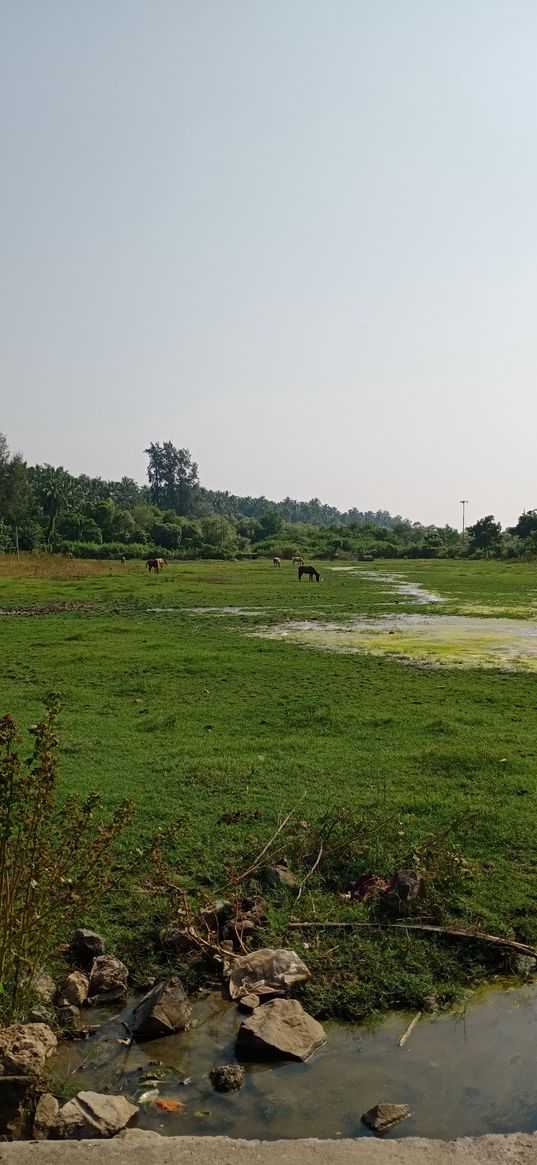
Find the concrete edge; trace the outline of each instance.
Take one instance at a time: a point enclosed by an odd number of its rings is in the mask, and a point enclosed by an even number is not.
[[[109,1141],[98,1140],[55,1142],[14,1142],[0,1145],[0,1165],[102,1165],[206,1165],[486,1165],[537,1165],[537,1133],[529,1134],[495,1135],[446,1141],[412,1138],[385,1140],[369,1137],[352,1140],[326,1140],[308,1139],[271,1141],[241,1140],[224,1137],[169,1137],[133,1129]]]

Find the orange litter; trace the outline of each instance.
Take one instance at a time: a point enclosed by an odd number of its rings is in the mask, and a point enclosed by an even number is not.
[[[155,1105],[164,1111],[169,1112],[179,1112],[185,1107],[182,1101],[163,1098],[159,1098],[155,1100]]]

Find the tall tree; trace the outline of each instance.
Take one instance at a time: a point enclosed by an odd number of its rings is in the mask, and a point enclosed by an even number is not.
[[[471,526],[467,528],[469,539],[468,549],[471,554],[478,551],[488,556],[498,548],[501,536],[501,524],[495,522],[492,515],[487,515]]]
[[[56,522],[60,514],[68,507],[70,496],[70,475],[61,467],[56,468],[50,465],[35,467],[32,476],[36,495],[48,523],[45,538],[48,547],[52,543]]]
[[[21,454],[17,454],[2,468],[2,497],[1,501],[2,515],[13,528],[17,553],[19,553],[19,528],[30,507],[30,491],[26,464]]]
[[[193,511],[195,501],[200,487],[197,463],[192,461],[190,451],[184,448],[178,449],[170,442],[166,442],[162,445],[157,442],[151,444],[145,451],[149,459],[148,472],[152,500],[159,508],[172,510],[181,515],[190,515]]]

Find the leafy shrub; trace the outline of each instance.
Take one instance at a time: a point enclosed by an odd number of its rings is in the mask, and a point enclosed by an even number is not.
[[[58,743],[55,732],[59,706],[57,697],[50,696],[41,722],[33,728],[34,746],[30,758],[20,759],[21,737],[11,715],[0,718],[0,1019],[11,1021],[22,1015],[31,996],[35,977],[71,929],[85,920],[85,914],[118,878],[118,868],[114,865],[117,840],[134,815],[132,802],[124,801],[108,819],[102,814],[99,795],[92,793],[83,801],[74,795],[62,800],[59,789],[56,751]]]

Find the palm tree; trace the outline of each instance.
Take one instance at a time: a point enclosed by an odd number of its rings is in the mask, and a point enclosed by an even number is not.
[[[69,474],[61,467],[55,468],[50,465],[45,465],[40,475],[40,480],[38,486],[38,497],[44,513],[48,519],[48,524],[46,536],[46,545],[50,546],[58,516],[67,507],[69,499]]]

